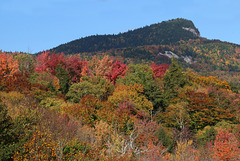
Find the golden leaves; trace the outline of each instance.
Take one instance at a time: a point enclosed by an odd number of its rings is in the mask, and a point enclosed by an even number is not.
[[[147,100],[147,98],[142,94],[143,92],[143,85],[137,84],[136,83],[133,85],[118,85],[114,92],[113,91],[113,95],[108,98],[109,102],[110,102],[116,106],[122,101],[131,101],[135,106],[138,110],[139,112],[143,111],[147,113],[149,113],[149,111],[153,109],[153,106],[151,102]]]

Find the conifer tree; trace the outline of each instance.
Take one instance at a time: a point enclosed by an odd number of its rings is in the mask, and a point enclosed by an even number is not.
[[[0,160],[10,160],[13,151],[12,146],[12,145],[14,141],[13,127],[13,123],[12,119],[8,114],[6,107],[2,104],[0,99],[0,101]]]
[[[70,85],[69,81],[70,82],[69,72],[63,68],[63,67],[60,62],[57,66],[56,71],[56,75],[59,80],[60,85],[60,89],[62,93],[62,94],[66,94],[68,92]]]
[[[164,76],[164,96],[166,101],[165,104],[166,108],[168,106],[172,98],[177,97],[178,93],[178,89],[183,87],[186,83],[185,75],[184,75],[182,67],[179,65],[177,59],[173,57],[172,60],[171,66],[170,67],[167,71]]]

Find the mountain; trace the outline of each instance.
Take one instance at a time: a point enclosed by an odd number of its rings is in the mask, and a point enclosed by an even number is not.
[[[106,50],[119,48],[134,47],[141,46],[145,45],[174,44],[181,40],[186,40],[199,38],[200,34],[198,30],[194,25],[192,21],[184,19],[174,19],[172,20],[166,21],[137,29],[123,33],[115,35],[96,35],[78,39],[65,44],[59,46],[50,50],[50,51],[58,53],[63,52],[66,54],[72,54],[84,52],[90,52]]]
[[[195,26],[192,21],[178,18],[172,20],[166,21],[137,29],[116,35],[99,35],[91,36],[75,40],[52,49],[50,49],[50,52],[55,53],[60,53],[62,52],[67,55],[72,54],[78,54],[83,59],[89,60],[95,55],[102,57],[105,55],[109,55],[114,59],[118,59],[124,63],[128,64],[131,63],[145,63],[150,64],[153,62],[160,64],[165,63],[170,64],[172,56],[176,57],[184,68],[186,69],[190,68],[202,75],[209,76],[214,76],[222,80],[226,80],[229,82],[234,82],[238,84],[240,68],[240,45],[224,42],[217,40],[211,40],[201,37],[199,31]]]

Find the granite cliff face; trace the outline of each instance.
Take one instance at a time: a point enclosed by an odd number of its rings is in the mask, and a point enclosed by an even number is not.
[[[188,28],[186,27],[182,27],[182,29],[192,32],[194,36],[195,34],[196,37],[200,37],[199,31],[198,33],[194,28],[189,28],[191,27]]]

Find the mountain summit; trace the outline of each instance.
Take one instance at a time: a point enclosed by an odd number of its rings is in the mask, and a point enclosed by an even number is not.
[[[181,40],[197,39],[201,36],[198,30],[195,26],[192,21],[180,18],[167,21],[140,28],[126,32],[115,35],[96,35],[78,39],[61,45],[50,50],[52,52],[57,52],[55,53],[63,52],[66,54],[72,54],[84,52],[90,52],[106,50],[119,48],[134,47],[146,45],[160,45],[160,44],[164,45],[173,44]]]

